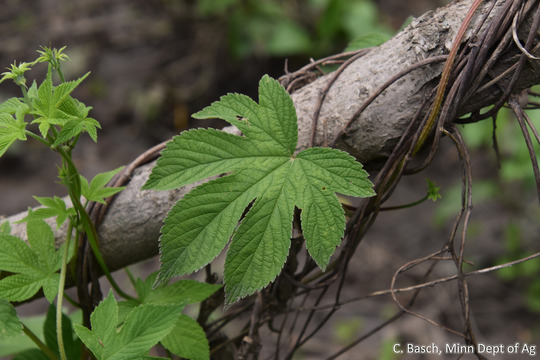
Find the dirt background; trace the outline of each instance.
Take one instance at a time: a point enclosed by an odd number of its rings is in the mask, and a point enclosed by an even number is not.
[[[36,1],[4,0],[0,14],[0,67],[6,67],[14,61],[32,61],[40,45],[67,46],[67,54],[73,59],[63,67],[67,78],[74,78],[88,71],[93,73],[74,95],[95,109],[90,114],[101,122],[103,130],[98,133],[98,146],[85,138],[75,154],[76,163],[86,177],[126,164],[147,148],[193,126],[200,126],[189,116],[227,92],[237,92],[256,97],[257,82],[264,73],[276,77],[283,74],[286,58],[291,71],[309,61],[310,54],[284,54],[280,56],[256,49],[241,58],[232,54],[227,16],[201,16],[195,1],[166,1],[42,0]],[[451,144],[444,143],[434,163],[423,173],[403,180],[389,205],[413,202],[425,194],[427,177],[434,180],[441,189],[443,199],[436,203],[428,202],[410,209],[382,213],[362,244],[351,266],[343,299],[353,298],[388,287],[394,271],[407,262],[439,249],[448,237],[459,207],[460,162]],[[493,265],[505,255],[509,223],[518,227],[523,250],[532,251],[539,236],[540,213],[534,191],[521,188],[522,183],[501,183],[494,155],[489,146],[477,148],[473,155],[473,175],[479,183],[487,179],[502,186],[496,193],[478,189],[467,245],[467,256],[476,269]],[[523,277],[505,280],[493,273],[469,279],[473,320],[479,342],[487,345],[540,344],[540,327],[538,314],[527,305],[531,295],[527,296],[534,279]],[[56,158],[35,142],[16,143],[0,161],[0,215],[11,215],[36,204],[31,195],[44,196],[63,195],[63,189],[56,184]],[[336,352],[392,315],[398,309],[387,295],[345,304],[315,339],[308,342],[297,359],[323,359]],[[409,342],[418,345],[463,343],[460,338],[412,316],[404,316],[344,355],[339,359],[406,359],[459,358],[455,356],[410,355],[401,357],[391,353],[392,344]],[[422,291],[413,309],[434,320],[461,331],[460,311],[455,282]],[[409,15],[417,15],[441,5],[444,1],[413,1],[381,0],[377,2],[381,23],[395,31]],[[422,277],[422,270],[400,277],[399,287],[416,283]],[[0,100],[16,95],[17,88],[5,82],[0,88]],[[340,51],[346,46],[346,38],[337,38],[324,56]],[[20,312],[35,314],[43,310],[44,303],[33,303],[20,308]],[[452,274],[452,266],[438,266],[431,279]],[[515,359],[532,357],[522,354],[488,358]],[[155,260],[134,271],[142,272],[155,266]],[[219,121],[202,126],[222,126]],[[268,343],[262,354],[272,351]]]

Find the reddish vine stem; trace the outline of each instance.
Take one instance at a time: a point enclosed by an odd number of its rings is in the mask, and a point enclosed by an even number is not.
[[[424,143],[432,129],[436,119],[438,117],[439,113],[446,89],[454,61],[457,55],[458,50],[465,33],[482,0],[475,0],[471,6],[462,24],[459,29],[443,69],[440,82],[437,91],[432,110],[425,125],[424,126],[414,147],[413,154],[417,153]]]

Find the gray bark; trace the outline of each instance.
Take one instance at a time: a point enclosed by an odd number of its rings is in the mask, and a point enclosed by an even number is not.
[[[426,13],[389,41],[357,60],[343,72],[329,92],[322,108],[317,129],[316,144],[323,143],[323,126],[326,122],[327,136],[330,141],[353,115],[364,100],[390,78],[420,60],[437,55],[447,54],[458,30],[473,0],[463,0],[437,10]],[[159,232],[165,215],[173,204],[191,190],[191,186],[168,192],[140,190],[155,163],[151,163],[138,169],[125,190],[115,198],[98,230],[103,255],[111,271],[157,255]],[[355,120],[350,130],[335,146],[347,151],[366,164],[388,156],[424,98],[434,89],[444,63],[437,63],[416,70],[401,79],[389,88]],[[313,114],[319,96],[332,75],[326,75],[292,94],[299,121],[299,150],[308,147]],[[529,63],[519,87],[526,88],[539,83],[540,71],[534,71],[539,61]],[[493,93],[482,96],[466,105],[463,111],[477,110],[494,101],[497,95]],[[476,29],[482,16],[493,1],[485,1],[470,27]],[[24,225],[13,225],[14,235],[26,238]],[[58,242],[63,241],[65,228],[56,232]],[[26,215],[22,213],[7,218],[12,223]],[[501,8],[506,1],[499,0],[495,8]],[[472,35],[469,29],[466,38]]]

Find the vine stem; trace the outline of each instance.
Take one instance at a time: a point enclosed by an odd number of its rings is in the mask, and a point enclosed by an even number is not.
[[[393,206],[382,207],[381,206],[380,211],[384,211],[399,210],[413,207],[422,203],[428,200],[429,198],[429,194],[426,194],[425,196],[418,200],[411,203]]]
[[[65,287],[66,272],[67,266],[67,260],[69,256],[69,249],[71,240],[71,236],[73,228],[73,220],[70,220],[66,234],[66,238],[64,244],[65,248],[64,249],[62,260],[60,273],[60,277],[58,289],[57,301],[56,316],[56,325],[57,339],[59,350],[61,360],[67,360],[64,345],[63,339],[62,322],[62,313],[63,295]]]
[[[112,287],[119,295],[127,300],[137,300],[126,293],[121,289],[112,276],[107,266],[99,249],[97,231],[90,217],[86,211],[80,200],[80,181],[79,174],[69,154],[59,146],[58,151],[67,165],[68,171],[68,179],[67,184],[69,196],[78,215],[82,226],[98,263]],[[73,180],[76,183],[72,183]]]
[[[23,330],[23,331],[28,338],[32,340],[45,355],[51,360],[58,360],[58,358],[35,334],[27,327],[22,322]]]
[[[454,61],[457,55],[459,47],[467,29],[482,0],[475,0],[468,11],[464,20],[459,29],[443,69],[437,90],[432,110],[425,125],[422,129],[417,142],[414,147],[413,154],[415,154],[419,151],[432,129],[439,114]]]

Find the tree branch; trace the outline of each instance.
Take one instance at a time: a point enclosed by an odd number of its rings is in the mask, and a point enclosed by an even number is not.
[[[377,166],[386,159],[425,100],[431,96],[437,84],[444,62],[444,55],[448,53],[454,38],[473,0],[463,0],[424,15],[414,20],[408,27],[384,44],[367,52],[353,61],[334,79],[335,72],[321,76],[292,93],[299,121],[299,150],[309,147],[314,115],[323,94],[325,94],[316,126],[315,141],[317,145],[328,143],[344,130],[344,134],[337,139],[336,147],[347,151],[358,158],[369,169]],[[172,205],[190,191],[194,185],[166,192],[140,190],[154,165],[153,162],[137,168],[125,190],[113,200],[98,230],[102,252],[108,266],[114,270],[154,256],[158,253],[158,238],[163,219]],[[485,86],[480,93],[468,97],[457,114],[475,112],[497,101],[510,77],[504,72],[514,66],[521,51],[513,42],[509,42],[498,62],[493,66],[484,84],[500,75],[502,83]],[[512,0],[485,1],[481,6],[465,36],[470,46],[475,46],[474,41],[502,11],[512,4]],[[518,92],[540,82],[540,61],[529,58],[513,91]],[[400,73],[405,74],[385,90],[368,106],[361,113],[359,110],[363,103],[387,82]],[[27,214],[21,213],[7,218],[12,224],[14,235],[26,238],[25,224],[13,224]],[[63,241],[65,229],[61,228],[56,233],[57,242]],[[408,72],[411,67],[423,61],[425,65]],[[286,84],[290,81],[288,73],[281,80]],[[526,18],[524,27],[531,24],[533,20]],[[520,30],[519,34],[525,36],[528,32]],[[483,18],[494,4],[493,11]],[[345,129],[348,122],[352,125]]]

